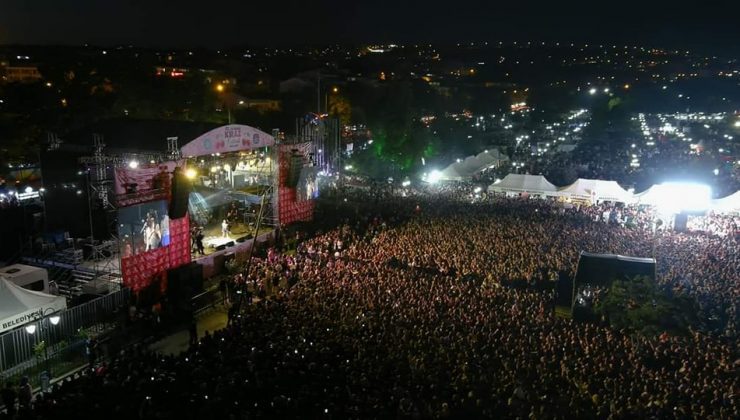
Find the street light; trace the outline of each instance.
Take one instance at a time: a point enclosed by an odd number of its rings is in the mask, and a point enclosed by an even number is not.
[[[227,98],[224,98],[224,106],[225,104],[227,110],[228,124],[231,124],[232,122],[231,114],[230,105]],[[217,91],[220,95],[221,94],[225,93],[226,89],[224,84],[220,83],[218,83],[215,87],[216,93]]]
[[[38,325],[39,335],[43,334],[46,329],[47,333],[47,342],[48,340],[48,334],[49,328],[44,328],[44,321],[48,318],[51,325],[55,326],[59,324],[61,320],[60,316],[56,314],[56,308],[47,308],[42,312],[37,313],[37,317],[40,318]],[[47,374],[51,377],[51,372],[49,364],[48,349],[48,343],[44,342],[44,361]],[[29,335],[34,335],[37,329],[36,323],[32,323],[25,326],[25,330]]]

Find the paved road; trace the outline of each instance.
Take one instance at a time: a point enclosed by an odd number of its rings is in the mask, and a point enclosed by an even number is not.
[[[189,345],[189,330],[183,329],[151,344],[148,349],[167,355],[176,355],[186,350]],[[200,339],[205,336],[206,331],[213,332],[225,327],[228,319],[227,312],[227,308],[220,306],[205,313],[198,317],[197,324],[198,335]]]

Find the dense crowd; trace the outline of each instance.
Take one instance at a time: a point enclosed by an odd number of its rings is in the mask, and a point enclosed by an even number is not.
[[[94,416],[153,418],[619,418],[737,418],[740,414],[737,342],[737,303],[740,292],[740,260],[736,233],[712,234],[653,233],[649,226],[632,226],[599,217],[605,209],[554,208],[542,201],[506,200],[475,204],[418,196],[407,200],[398,199],[345,214],[341,225],[302,241],[295,256],[273,252],[256,262],[245,281],[273,287],[271,297],[248,306],[226,329],[210,334],[182,355],[165,357],[134,348],[42,397],[28,418],[88,418]],[[551,284],[560,272],[573,273],[581,250],[657,257],[659,283],[697,298],[708,316],[720,317],[715,333],[665,334],[655,337],[632,334],[605,326],[555,317]]]

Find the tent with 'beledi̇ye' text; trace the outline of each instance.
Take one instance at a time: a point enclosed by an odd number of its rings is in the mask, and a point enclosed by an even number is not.
[[[0,276],[0,334],[4,331],[16,328],[40,318],[45,314],[51,313],[66,309],[66,299],[63,297],[25,289],[9,281]]]

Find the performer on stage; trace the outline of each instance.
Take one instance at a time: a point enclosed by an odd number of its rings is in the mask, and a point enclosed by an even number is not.
[[[161,227],[161,242],[162,246],[168,246],[170,243],[169,217],[166,213],[162,218]]]
[[[222,222],[222,237],[227,238],[229,237],[229,225],[227,220],[225,218]]]
[[[144,228],[145,251],[149,251],[158,248],[160,245],[161,239],[161,235],[160,226],[156,222],[155,217],[149,217]]]
[[[204,256],[205,254],[203,241],[205,236],[202,228],[198,228],[197,231],[196,235],[195,240],[197,251],[200,255]]]

